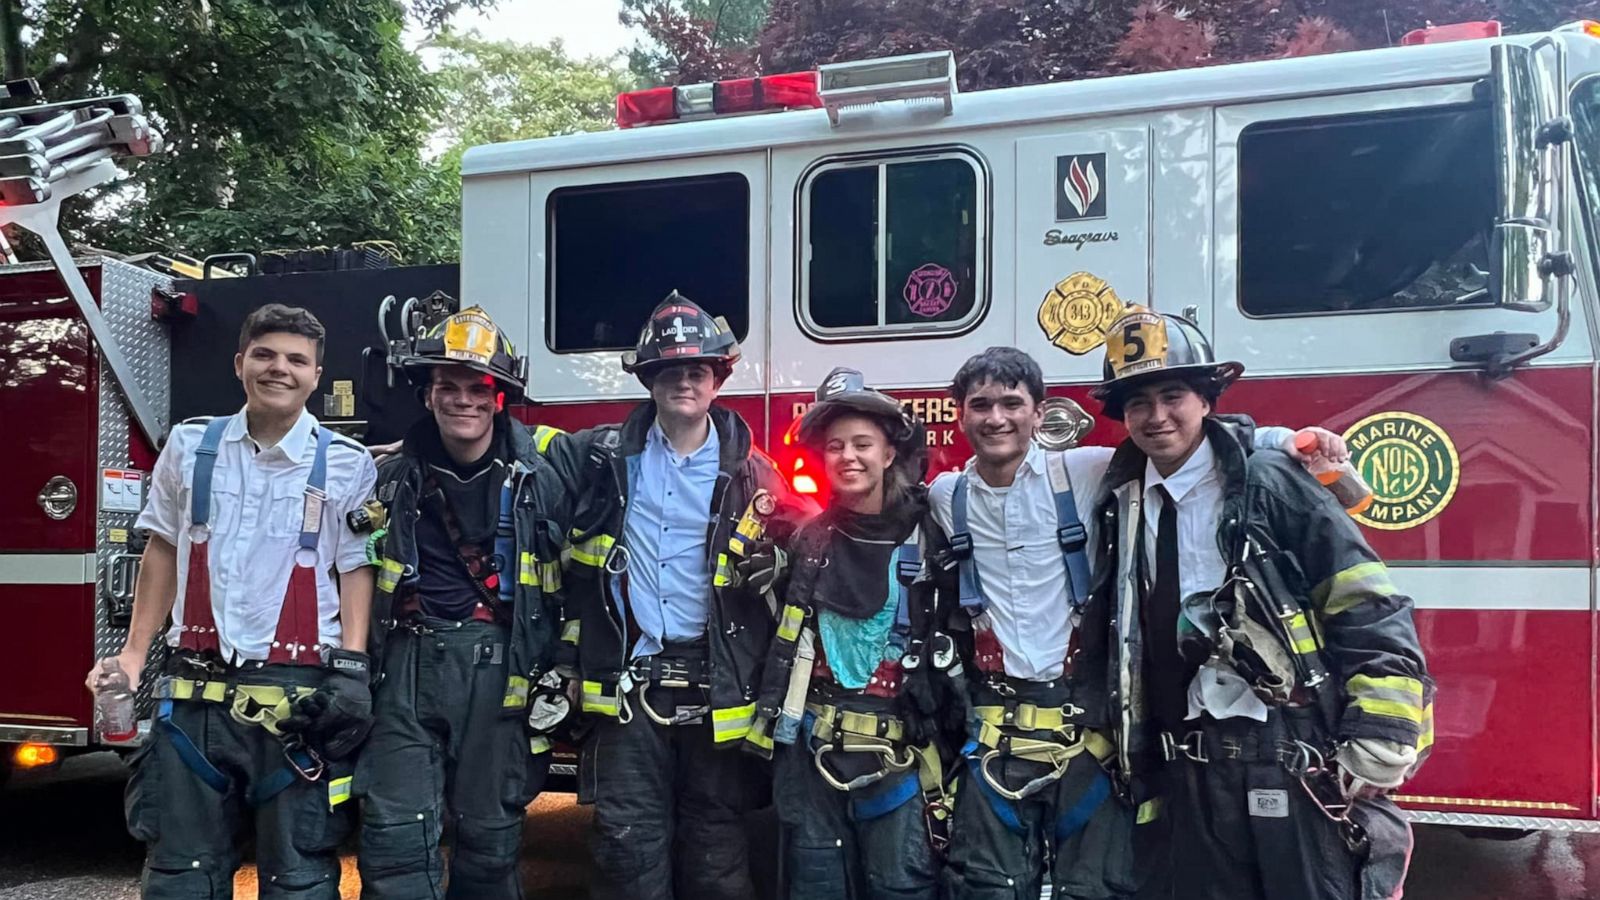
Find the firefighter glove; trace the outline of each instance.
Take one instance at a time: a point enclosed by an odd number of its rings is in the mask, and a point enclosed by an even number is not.
[[[740,576],[745,587],[757,593],[764,593],[772,589],[787,570],[787,553],[770,541],[761,541],[752,547],[749,556],[736,564],[736,569]]]
[[[278,726],[284,732],[301,734],[328,758],[338,760],[352,755],[365,739],[372,725],[371,662],[367,654],[343,649],[325,650],[324,661],[327,673],[321,686],[312,694],[301,699],[295,704],[293,714]]]
[[[1380,738],[1355,738],[1340,746],[1337,751],[1337,759],[1341,771],[1340,784],[1347,799],[1379,793],[1398,787],[1404,782],[1417,760],[1416,748]]]

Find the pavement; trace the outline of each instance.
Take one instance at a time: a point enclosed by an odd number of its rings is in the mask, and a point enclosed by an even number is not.
[[[103,753],[70,758],[56,771],[18,774],[0,792],[0,900],[137,900],[142,848],[125,833],[122,816],[123,766],[115,755]],[[1405,897],[1415,900],[1600,900],[1600,835],[1535,834],[1513,839],[1492,839],[1443,828],[1418,827],[1416,851]],[[583,900],[589,867],[585,843],[590,814],[567,793],[547,793],[530,806],[521,866],[528,896],[540,900]],[[769,863],[775,852],[769,815],[752,823],[756,859]],[[255,867],[246,864],[235,880],[235,900],[256,900]],[[354,900],[360,892],[352,853],[345,852],[342,897]],[[758,880],[771,883],[771,864],[758,866]]]

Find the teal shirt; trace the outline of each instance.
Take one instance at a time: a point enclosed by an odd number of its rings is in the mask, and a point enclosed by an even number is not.
[[[817,612],[818,632],[828,666],[839,685],[851,690],[860,690],[866,687],[870,678],[883,660],[898,660],[903,654],[903,649],[892,645],[890,638],[897,614],[902,587],[895,576],[900,550],[897,546],[889,561],[888,595],[879,611],[865,619],[854,619],[825,608]]]

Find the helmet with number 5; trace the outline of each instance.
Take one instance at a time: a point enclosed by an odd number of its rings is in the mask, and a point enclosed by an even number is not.
[[[1123,404],[1130,391],[1152,382],[1174,379],[1206,381],[1211,397],[1220,394],[1244,372],[1243,364],[1235,361],[1217,362],[1209,342],[1196,323],[1182,316],[1158,312],[1131,303],[1107,330],[1103,382],[1091,390],[1091,396],[1101,401],[1106,415],[1119,420],[1123,418]]]

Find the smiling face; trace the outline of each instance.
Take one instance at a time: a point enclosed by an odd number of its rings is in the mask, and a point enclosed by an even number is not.
[[[322,369],[317,363],[317,343],[309,337],[287,332],[267,332],[252,339],[235,358],[235,373],[243,385],[247,399],[247,411],[253,415],[280,418],[299,414],[319,382]]]
[[[1211,413],[1211,404],[1182,379],[1168,379],[1151,383],[1132,390],[1123,402],[1124,422],[1131,438],[1163,475],[1169,475],[1182,466],[1204,438],[1204,418]]]
[[[972,387],[967,393],[962,405],[961,428],[981,464],[998,469],[1006,467],[1022,459],[1029,451],[1031,438],[1041,421],[1042,409],[1023,384],[1008,386],[991,379],[985,379]]]
[[[697,423],[705,418],[718,390],[715,372],[711,365],[703,362],[688,362],[660,369],[651,379],[650,392],[658,410],[658,416],[665,420],[679,420],[686,423]]]
[[[885,474],[896,458],[896,453],[882,427],[874,420],[863,415],[845,414],[837,417],[828,425],[823,438],[823,463],[835,497],[848,507],[856,509],[875,505],[881,507]]]
[[[492,431],[494,415],[497,411],[500,389],[492,377],[462,365],[433,367],[428,389],[425,395],[425,405],[433,415],[445,444],[473,445]]]

